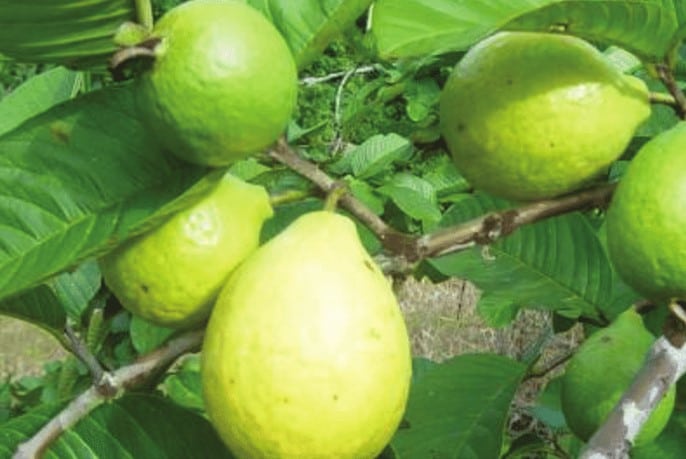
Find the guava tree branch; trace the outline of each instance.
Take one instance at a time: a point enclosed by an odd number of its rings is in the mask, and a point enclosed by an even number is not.
[[[345,193],[340,199],[340,203],[370,229],[380,240],[386,251],[402,259],[402,263],[386,260],[386,266],[405,266],[429,257],[460,251],[477,244],[487,244],[511,233],[521,226],[554,216],[575,210],[606,206],[615,188],[613,183],[562,197],[526,204],[516,208],[494,212],[455,226],[438,230],[418,237],[397,231],[387,224],[364,204],[349,193]],[[330,177],[315,164],[300,157],[282,138],[269,153],[270,157],[280,162],[311,181],[327,194],[344,185]]]
[[[683,322],[679,333],[668,338],[664,336],[659,338],[651,348],[643,366],[628,389],[608,417],[605,422],[591,438],[580,456],[583,459],[620,459],[629,458],[629,451],[633,442],[650,415],[669,389],[686,371],[686,347],[684,343]],[[674,322],[679,319],[671,318]]]
[[[89,414],[94,409],[104,402],[120,395],[125,391],[143,383],[150,377],[173,363],[179,356],[198,349],[202,342],[204,330],[197,330],[188,332],[170,341],[165,345],[139,358],[136,362],[118,369],[111,373],[107,372],[103,373],[99,381],[73,400],[59,413],[46,424],[32,438],[19,445],[12,459],[33,459],[41,457],[46,448],[63,433]]]
[[[655,66],[659,77],[667,89],[674,98],[676,103],[673,105],[678,115],[682,119],[686,119],[686,96],[679,86],[677,81],[671,68],[667,63],[660,63]]]

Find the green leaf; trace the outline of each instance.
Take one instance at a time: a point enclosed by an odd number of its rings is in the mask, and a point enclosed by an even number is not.
[[[0,300],[14,295],[87,258],[101,253],[113,244],[140,230],[149,218],[201,178],[204,170],[180,161],[161,151],[136,117],[131,86],[114,87],[86,95],[55,107],[0,137],[0,230],[4,236],[0,240]]]
[[[497,326],[507,324],[519,308],[536,308],[552,310],[567,317],[575,318],[581,315],[598,319],[600,310],[609,302],[612,290],[613,274],[605,252],[588,220],[580,213],[571,213],[521,227],[513,233],[488,246],[477,247],[431,260],[431,264],[445,275],[462,277],[473,281],[483,292],[478,305],[479,311],[490,324]],[[508,206],[507,202],[477,193],[470,199],[465,199],[446,212],[440,226],[448,227],[481,215],[491,210]]]
[[[163,383],[164,392],[176,403],[181,406],[201,412],[204,410],[204,401],[202,395],[202,388],[200,368],[200,357],[197,353],[185,358],[181,366],[172,374],[167,377]]]
[[[295,3],[289,0],[249,0],[248,3],[260,10],[273,22],[285,37],[293,53],[297,66],[301,70],[318,57],[328,44],[353,23],[371,4],[372,0],[301,0]]]
[[[686,412],[682,409],[676,409],[673,413],[665,429],[655,440],[645,445],[632,449],[631,454],[631,459],[652,459],[656,458],[663,459],[681,459],[686,449]]]
[[[373,187],[366,182],[347,176],[345,180],[352,194],[372,210],[375,214],[380,215],[383,213],[384,209],[385,200],[374,191]]]
[[[373,10],[372,28],[380,54],[383,58],[420,56],[465,50],[488,35],[500,29],[542,31],[560,31],[620,46],[637,55],[653,60],[665,56],[675,39],[678,30],[683,21],[685,5],[671,0],[647,0],[625,1],[603,0],[520,0],[515,2],[503,0],[378,0]]]
[[[485,354],[459,356],[441,364],[436,364],[423,371],[412,383],[404,420],[390,443],[398,458],[405,459],[447,458],[462,459],[487,459],[499,457],[503,438],[503,433],[511,402],[526,369],[523,364],[501,356]]]
[[[132,343],[135,350],[140,354],[145,354],[159,347],[171,337],[176,331],[175,329],[159,326],[151,323],[139,317],[134,315],[130,324],[130,334]]]
[[[34,76],[15,89],[0,101],[0,135],[13,129],[26,120],[48,109],[57,104],[73,97],[78,86],[79,73],[62,67],[58,67]]]
[[[396,175],[386,184],[377,189],[378,192],[387,196],[406,214],[415,219],[422,221],[426,227],[431,227],[437,223],[441,218],[441,213],[437,203],[435,190],[429,182],[419,177],[406,173],[401,173]]]
[[[161,397],[141,394],[129,394],[117,400],[101,405],[56,440],[45,452],[43,459],[126,458],[166,459],[175,457],[187,459],[198,458],[233,458],[221,442],[208,421],[200,415],[180,407]],[[60,407],[45,405],[20,417],[8,421],[0,426],[0,457],[10,457],[18,444],[26,440],[57,413]]]
[[[358,146],[346,153],[335,163],[330,166],[330,170],[338,174],[351,173],[356,177],[360,179],[367,179],[389,170],[389,166],[397,161],[403,161],[409,159],[412,152],[412,145],[409,140],[396,134],[392,133],[387,135],[378,134],[371,137]]]

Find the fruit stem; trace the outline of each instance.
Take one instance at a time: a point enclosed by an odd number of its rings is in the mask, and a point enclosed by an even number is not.
[[[675,97],[670,94],[659,92],[650,92],[649,97],[650,102],[652,103],[666,105],[670,106],[674,108],[679,108]]]
[[[673,96],[675,100],[675,104],[674,107],[680,119],[686,119],[686,96],[678,84],[671,68],[666,63],[661,63],[655,66],[660,79],[665,86]]]
[[[152,5],[150,0],[135,0],[135,7],[137,16],[137,20],[140,24],[149,29],[152,29],[153,25],[153,16]]]
[[[300,201],[313,195],[310,191],[298,190],[288,190],[283,192],[269,196],[270,203],[273,207],[284,204]]]
[[[324,205],[324,210],[332,212],[336,210],[339,201],[348,191],[346,186],[340,182],[336,182],[330,190],[327,195]]]

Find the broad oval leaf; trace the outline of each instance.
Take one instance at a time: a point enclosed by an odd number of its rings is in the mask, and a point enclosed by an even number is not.
[[[604,0],[520,0],[515,2],[507,0],[378,0],[373,10],[372,28],[380,55],[386,58],[410,57],[464,50],[493,32],[501,29],[563,32],[621,46],[648,60],[655,60],[664,57],[679,37],[679,30],[683,23],[685,5],[671,0],[646,0],[626,1]]]
[[[318,56],[334,38],[351,25],[371,4],[371,0],[247,0],[251,5],[263,12],[279,29],[286,39],[293,53],[298,69],[302,70]]]
[[[135,458],[158,459],[181,458],[185,459],[206,458],[229,459],[233,457],[220,440],[207,420],[198,414],[180,407],[161,397],[141,394],[130,394],[111,402],[102,404],[56,440],[45,452],[44,459],[106,459]],[[11,457],[19,443],[27,440],[57,413],[60,407],[43,405],[37,409],[0,425],[0,457]]]
[[[610,301],[612,293],[613,273],[605,252],[593,229],[584,216],[578,213],[571,213],[521,227],[512,234],[484,247],[477,247],[433,259],[429,262],[445,275],[461,277],[472,281],[484,291],[478,305],[480,311],[491,325],[506,325],[521,307],[540,308],[556,311],[564,316],[576,318],[581,315],[596,319],[602,317],[601,311]],[[507,202],[482,194],[476,194],[453,206],[444,216],[440,226],[448,227],[482,215],[486,212],[509,206]]]
[[[526,371],[525,365],[505,357],[488,354],[459,356],[440,364],[429,364],[424,360],[419,359],[414,362],[422,365],[420,373],[413,381],[404,419],[390,444],[397,458],[404,459],[448,458],[455,459],[490,459],[499,457],[505,425],[511,403],[517,388]]]
[[[135,115],[132,87],[124,86],[98,91],[60,105],[30,120],[0,138],[0,300],[14,295],[105,249],[140,228],[143,223],[202,177],[204,170],[176,159],[160,150]]]
[[[79,73],[62,67],[57,67],[34,76],[18,87],[0,101],[0,135],[13,129],[26,120],[52,107],[73,97],[79,84]]]

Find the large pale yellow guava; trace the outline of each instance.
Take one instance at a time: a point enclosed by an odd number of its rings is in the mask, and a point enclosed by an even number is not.
[[[232,270],[258,247],[262,223],[273,213],[266,191],[263,187],[247,183],[227,174],[213,190],[192,206],[176,214],[156,228],[121,245],[99,260],[105,283],[125,308],[150,322],[169,327],[184,328],[196,325],[206,319],[217,295]]]
[[[651,300],[661,302],[673,298],[686,300],[686,124],[682,122],[660,134],[644,145],[631,162],[625,174],[621,179],[608,210],[606,221],[609,254],[613,264],[623,279],[637,291]]]
[[[297,70],[288,45],[275,27],[260,13],[244,2],[233,0],[193,0],[175,7],[162,17],[155,26],[151,38],[161,40],[154,49],[155,58],[151,68],[138,79],[137,106],[147,126],[171,152],[191,162],[213,166],[226,165],[253,153],[258,153],[277,139],[285,129],[295,105],[297,93]]]
[[[561,399],[563,412],[570,430],[582,440],[587,441],[600,426],[622,396],[641,367],[651,346],[655,339],[644,326],[641,316],[633,309],[629,309],[618,316],[612,324],[590,336],[579,348],[568,364],[562,380]],[[665,427],[673,410],[675,401],[675,386],[672,386],[645,424],[635,440],[635,445],[645,444],[656,438]]]
[[[404,412],[411,375],[410,345],[404,321],[390,284],[360,244],[354,223],[346,217],[326,211],[305,214],[254,253],[232,275],[220,295],[211,315],[202,352],[202,378],[204,399],[211,422],[234,454],[240,458],[320,459],[329,458],[372,459],[380,453],[395,431]]]
[[[486,39],[470,49],[454,68],[442,91],[440,103],[440,118],[442,134],[458,168],[472,185],[497,196],[517,200],[531,200],[547,198],[567,193],[585,186],[607,170],[608,166],[622,154],[637,128],[650,114],[648,91],[641,80],[623,75],[613,68],[593,46],[578,38],[563,35],[531,32],[500,32]]]

